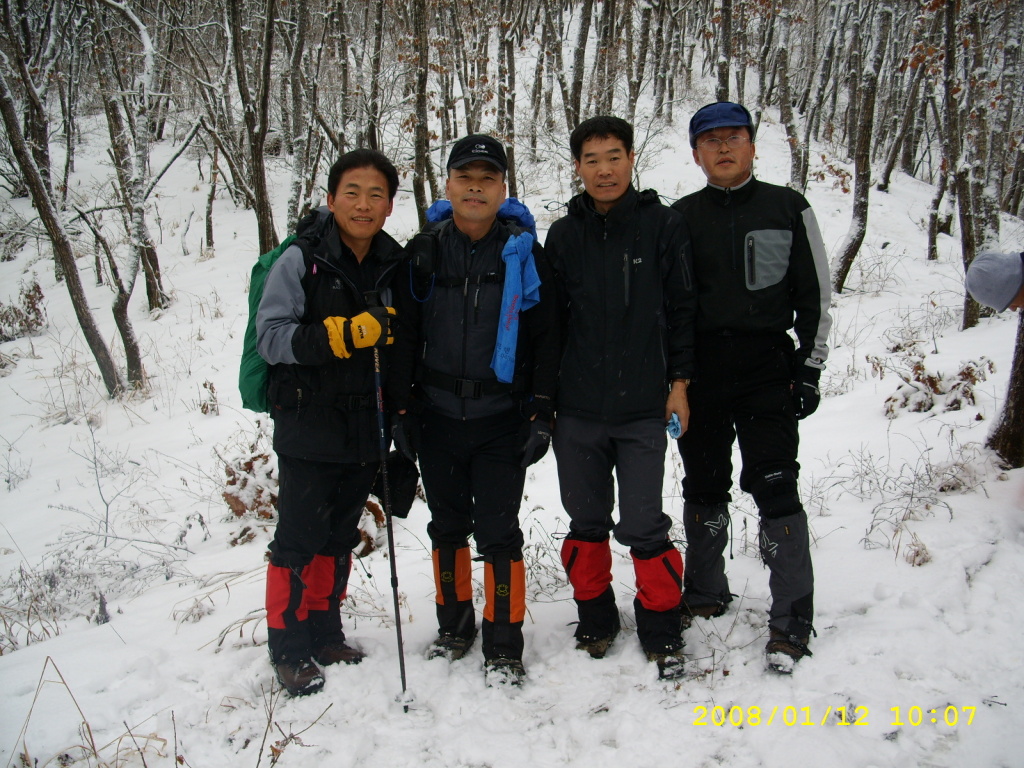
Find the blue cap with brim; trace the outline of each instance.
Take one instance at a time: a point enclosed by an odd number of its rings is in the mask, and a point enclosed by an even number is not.
[[[738,103],[728,102],[716,102],[703,107],[694,114],[689,125],[689,137],[691,148],[696,148],[697,144],[696,140],[699,135],[707,131],[722,127],[745,127],[749,129],[751,142],[755,140],[755,131],[751,115],[747,109]]]
[[[1024,253],[1009,253],[983,252],[974,259],[968,269],[966,277],[966,288],[973,298],[979,303],[1001,312],[1007,309],[1024,285]]]

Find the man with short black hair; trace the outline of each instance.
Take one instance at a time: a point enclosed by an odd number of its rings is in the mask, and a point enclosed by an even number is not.
[[[360,541],[359,518],[378,471],[382,440],[376,415],[374,348],[379,347],[386,373],[395,334],[401,334],[391,285],[404,255],[400,245],[382,230],[398,188],[398,172],[383,153],[359,148],[342,156],[330,169],[326,210],[314,211],[299,224],[297,241],[282,254],[267,276],[256,320],[258,352],[270,364],[268,392],[279,471],[278,522],[270,549],[266,597],[269,653],[280,683],[294,696],[318,692],[325,683],[319,665],[359,663],[364,654],[346,643],[339,608],[345,596],[354,548]]]
[[[807,519],[798,491],[798,421],[814,413],[820,401],[818,383],[828,352],[830,285],[827,258],[814,213],[803,196],[793,190],[760,182],[753,175],[755,129],[749,112],[740,104],[720,101],[697,110],[689,125],[694,160],[706,175],[707,187],[674,203],[691,225],[698,310],[696,322],[696,374],[689,390],[692,413],[689,430],[678,440],[685,470],[683,485],[687,569],[684,585],[684,618],[720,616],[731,600],[723,555],[728,537],[733,442],[738,439],[742,463],[740,488],[753,495],[760,517],[760,550],[770,572],[770,638],[765,649],[769,668],[788,673],[798,659],[811,654],[807,646],[813,627],[813,579]],[[791,328],[797,334],[797,346],[789,335]]]
[[[685,431],[689,414],[686,389],[693,372],[693,322],[695,303],[691,288],[688,233],[685,219],[664,205],[653,190],[637,192],[631,183],[635,159],[632,126],[618,117],[600,116],[583,121],[569,137],[574,166],[586,189],[569,202],[567,215],[552,224],[545,245],[557,278],[565,344],[560,371],[557,427],[553,437],[562,503],[571,519],[561,556],[578,607],[577,648],[596,658],[604,657],[621,628],[612,585],[610,535],[630,550],[638,589],[634,603],[638,638],[650,662],[656,662],[661,679],[679,678],[685,671],[679,613],[684,562],[668,536],[671,523],[662,506],[667,421],[676,416]],[[618,482],[618,522],[614,522],[614,475]]]
[[[411,241],[410,279],[403,281],[403,290],[409,287],[418,310],[414,398],[398,423],[394,440],[410,454],[416,447],[431,520],[427,528],[432,544],[439,630],[427,657],[457,660],[468,654],[476,635],[469,539],[472,535],[484,565],[484,599],[482,638],[486,685],[520,685],[526,677],[523,664],[526,575],[522,549],[524,541],[518,518],[527,467],[545,455],[550,438],[559,344],[550,273],[542,251],[531,233],[498,215],[505,202],[507,161],[504,145],[491,136],[474,133],[455,142],[448,157],[446,191],[452,217],[430,225]]]

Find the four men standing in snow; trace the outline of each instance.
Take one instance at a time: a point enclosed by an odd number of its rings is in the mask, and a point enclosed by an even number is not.
[[[819,405],[818,381],[827,353],[829,285],[822,241],[811,209],[800,194],[753,178],[755,125],[743,106],[722,101],[699,110],[689,125],[694,159],[708,178],[708,187],[666,208],[654,191],[633,188],[633,129],[620,118],[601,116],[581,122],[570,138],[572,161],[585,189],[551,227],[542,251],[526,208],[505,196],[506,150],[493,136],[470,135],[455,143],[448,158],[447,203],[434,204],[433,223],[411,241],[397,270],[394,242],[381,231],[396,190],[386,172],[365,158],[350,161],[328,197],[335,223],[320,250],[304,248],[272,270],[260,312],[260,351],[274,370],[271,398],[281,473],[281,509],[267,580],[271,657],[282,683],[295,696],[322,688],[316,664],[359,661],[360,653],[345,644],[339,617],[357,512],[369,492],[381,454],[351,456],[299,443],[290,425],[312,418],[315,437],[330,428],[340,446],[369,440],[360,404],[373,392],[364,370],[369,349],[391,345],[389,414],[397,448],[418,458],[429,508],[439,633],[427,656],[455,660],[467,654],[476,636],[469,536],[484,562],[483,654],[487,684],[521,684],[526,580],[518,515],[527,466],[540,459],[553,439],[562,502],[571,520],[561,557],[578,608],[577,649],[602,659],[621,630],[612,582],[611,535],[630,551],[637,587],[634,607],[639,644],[665,680],[684,675],[683,631],[694,618],[722,615],[732,598],[723,566],[728,538],[732,443],[738,439],[743,464],[739,487],[753,495],[761,519],[760,551],[770,571],[768,667],[786,673],[804,655],[813,626],[813,583],[806,516],[798,496],[797,423]],[[675,430],[687,475],[683,485],[687,565],[669,537],[672,521],[661,508],[667,426]],[[352,208],[364,239],[349,245],[338,199],[350,182],[358,187]],[[321,272],[340,277],[339,294],[311,292],[310,277],[320,260]],[[363,196],[364,181],[381,187],[382,197]],[[326,608],[338,621],[321,622],[318,611]]]

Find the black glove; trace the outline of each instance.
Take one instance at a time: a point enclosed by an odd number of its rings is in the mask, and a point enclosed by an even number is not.
[[[820,377],[820,369],[804,364],[798,364],[792,385],[791,394],[793,400],[795,415],[799,421],[816,412],[821,400],[818,384]]]
[[[408,413],[398,414],[393,415],[391,431],[394,445],[408,461],[415,461],[420,443],[420,432],[418,418]]]
[[[529,423],[529,433],[523,448],[523,457],[521,463],[522,468],[529,467],[539,461],[547,453],[551,439],[551,427],[549,422],[538,417]]]
[[[391,450],[387,458],[387,469],[389,489],[389,497],[391,504],[390,512],[393,517],[406,519],[408,516],[412,505],[417,495],[419,474],[415,463],[409,460],[397,450]],[[383,502],[385,498],[383,478],[383,472],[378,471],[371,493]]]

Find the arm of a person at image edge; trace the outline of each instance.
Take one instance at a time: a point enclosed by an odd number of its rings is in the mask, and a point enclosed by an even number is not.
[[[676,380],[672,382],[666,403],[665,417],[666,423],[670,420],[673,413],[677,415],[679,419],[682,434],[687,431],[690,410],[688,405],[687,390],[688,383],[680,380]]]

